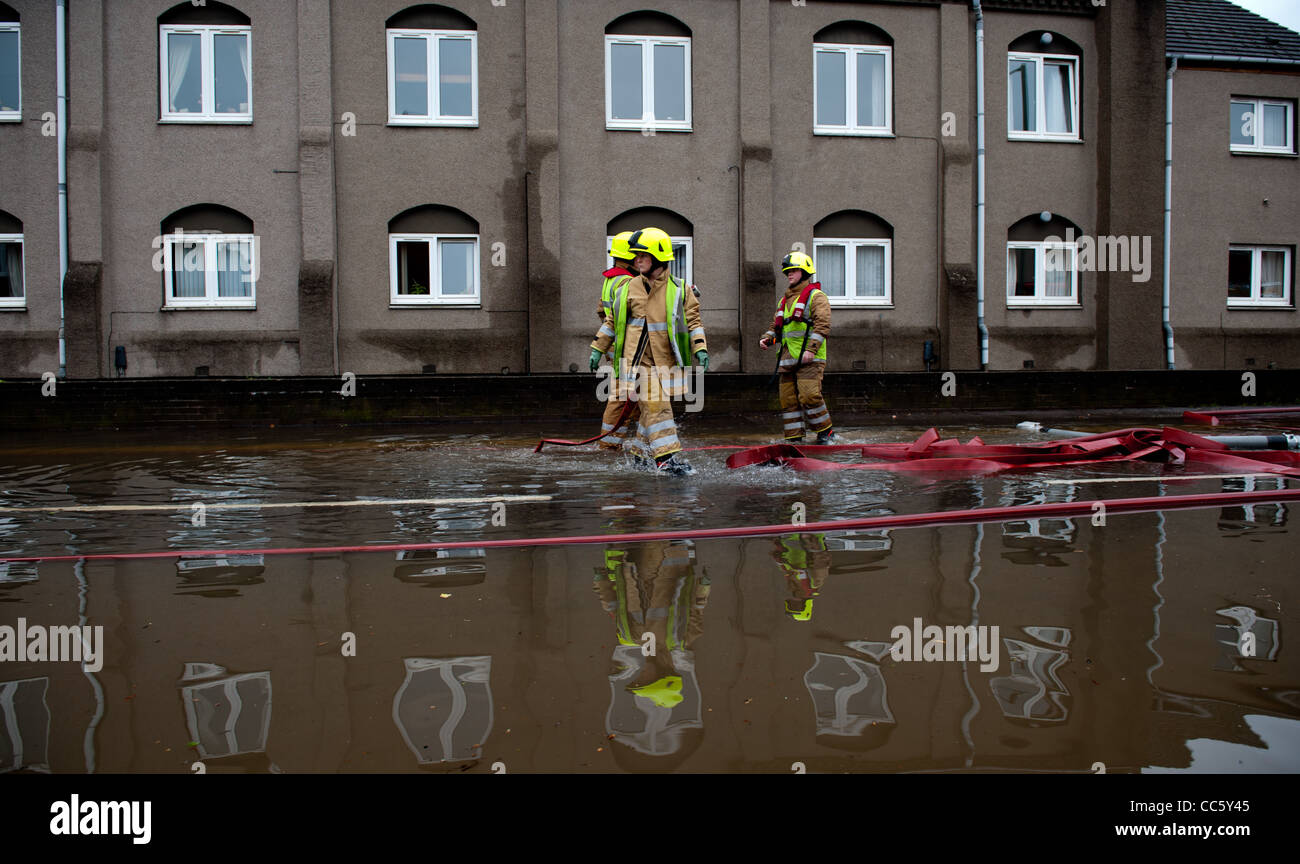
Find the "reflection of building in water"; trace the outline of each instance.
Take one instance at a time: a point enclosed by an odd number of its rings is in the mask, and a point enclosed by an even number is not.
[[[1002,554],[1004,558],[1014,563],[1060,567],[1066,565],[1057,554],[1072,551],[1076,529],[1072,518],[1032,518],[1001,523],[1003,546],[1008,550]],[[1017,506],[1072,502],[1076,500],[1076,488],[1074,484],[1053,484],[1030,478],[1003,478],[999,506]]]
[[[889,529],[872,529],[866,530],[835,532],[824,535],[826,548],[830,551],[854,551],[887,552],[893,549]]]
[[[1238,663],[1240,659],[1275,661],[1279,645],[1279,624],[1277,620],[1261,616],[1258,611],[1250,607],[1239,605],[1216,610],[1216,614],[1226,617],[1234,621],[1232,625],[1216,624],[1215,636],[1220,649],[1213,668],[1218,671],[1245,672],[1249,670]]]
[[[895,724],[894,717],[888,706],[886,682],[878,665],[860,658],[815,651],[814,665],[804,674],[804,684],[812,700],[816,719],[816,732],[819,742],[839,746],[875,747],[881,745]],[[889,652],[888,643],[853,642],[848,646],[877,658]],[[836,741],[832,738],[858,738],[856,742]],[[878,655],[874,648],[884,645],[884,652]]]
[[[37,562],[0,562],[0,589],[25,583],[38,581]]]
[[[421,764],[477,759],[493,725],[493,706],[490,686],[491,656],[467,656],[448,659],[404,658],[406,677],[394,698],[393,718],[407,745]]]
[[[181,690],[188,727],[201,758],[209,759],[265,751],[271,717],[271,684],[269,671],[230,675],[224,667],[210,663],[187,663]]]
[[[264,557],[258,554],[209,557],[181,558],[175,563],[181,582],[177,594],[187,594],[211,597],[232,597],[241,595],[237,587],[264,583]]]
[[[1285,533],[1287,509],[1283,502],[1270,502],[1221,508],[1218,523],[1219,530],[1232,536],[1250,533]],[[1287,489],[1285,477],[1251,477],[1226,478],[1222,480],[1222,492],[1245,492]]]
[[[1010,665],[1010,675],[991,678],[990,687],[1004,715],[1013,719],[1044,722],[1062,722],[1068,717],[1068,711],[1063,698],[1069,696],[1069,691],[1055,673],[1070,657],[1065,649],[1070,639],[1070,631],[1065,628],[1045,628],[1028,626],[1023,628],[1026,633],[1061,649],[1041,647],[1019,640],[1003,638],[1004,656]]]
[[[620,645],[613,650],[610,703],[606,718],[607,731],[621,747],[614,747],[615,758],[627,762],[631,753],[654,757],[674,755],[679,762],[698,746],[702,732],[702,699],[695,671],[693,644],[702,632],[702,617],[709,595],[709,579],[695,575],[694,545],[691,541],[659,542],[605,550],[605,568],[597,570],[593,587],[603,607],[611,616]]]
[[[0,683],[0,773],[19,770],[26,770],[49,773],[49,757],[48,752],[51,717],[46,701],[49,679],[42,677]]]
[[[400,550],[396,553],[398,562],[393,573],[400,581],[434,588],[459,587],[484,583],[487,574],[486,549],[477,547],[433,550]]]

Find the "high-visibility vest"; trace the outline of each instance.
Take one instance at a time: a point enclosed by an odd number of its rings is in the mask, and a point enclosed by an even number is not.
[[[669,340],[672,347],[677,366],[687,366],[686,358],[691,357],[689,335],[686,327],[684,307],[686,286],[673,278],[670,273],[666,290],[666,308]],[[617,287],[614,298],[615,310],[615,324],[614,357],[616,361],[623,356],[628,319],[627,314],[627,303],[630,279]]]
[[[774,324],[774,332],[780,333],[785,349],[786,356],[780,361],[780,366],[794,366],[800,363],[805,337],[812,325],[806,316],[806,308],[814,293],[821,292],[819,283],[810,283],[801,293],[778,305],[777,315]],[[814,353],[816,360],[825,361],[827,357],[827,339],[817,340],[817,347]]]
[[[602,274],[604,278],[601,291],[601,307],[607,318],[612,306],[617,288],[631,279],[633,275],[623,268],[615,267],[606,271]]]

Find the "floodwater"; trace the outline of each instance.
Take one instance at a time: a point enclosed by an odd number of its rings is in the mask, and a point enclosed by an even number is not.
[[[1300,660],[1286,636],[1300,628],[1294,513],[1285,503],[1125,515],[772,537],[425,551],[257,552],[278,547],[359,546],[730,527],[1018,504],[1292,487],[1278,477],[1200,477],[1205,471],[1142,462],[937,479],[864,471],[800,474],[777,468],[726,469],[726,448],[688,453],[701,472],[693,478],[658,478],[589,447],[532,450],[532,431],[490,435],[405,430],[280,430],[67,435],[56,441],[0,440],[0,556],[79,555],[78,560],[0,564],[0,626],[102,626],[102,643],[93,662],[0,658],[0,771],[188,772],[201,760],[208,772],[928,772],[1005,771],[1096,772],[1300,770]],[[768,443],[770,436],[690,428],[687,447]],[[1005,443],[1044,439],[1012,429],[946,426],[943,435]],[[923,428],[841,429],[842,443],[914,440]],[[103,553],[230,549],[226,557],[95,558]],[[954,657],[954,634],[928,627],[978,627],[975,656]],[[895,640],[919,647],[924,660],[892,657]]]

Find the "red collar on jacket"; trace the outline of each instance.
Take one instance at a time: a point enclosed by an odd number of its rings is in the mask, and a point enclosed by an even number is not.
[[[622,275],[633,276],[637,275],[622,267],[614,267],[603,272],[603,277],[608,278],[613,278]]]

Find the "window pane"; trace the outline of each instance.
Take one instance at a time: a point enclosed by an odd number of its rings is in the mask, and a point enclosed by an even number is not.
[[[20,92],[19,81],[19,33],[15,31],[0,32],[0,110],[15,111],[19,109]]]
[[[395,38],[394,43],[394,77],[395,111],[396,115],[417,116],[427,116],[429,112],[428,101],[428,73],[426,40],[422,38]]]
[[[1254,145],[1254,127],[1253,103],[1233,101],[1230,108],[1231,145]]]
[[[474,295],[473,277],[474,273],[473,258],[476,243],[466,240],[440,241],[441,268],[441,296],[470,296]]]
[[[1015,131],[1036,131],[1036,91],[1035,68],[1033,61],[1015,60],[1010,63],[1010,82],[1009,105],[1011,113],[1011,128]]]
[[[1044,250],[1045,256],[1045,297],[1067,298],[1071,296],[1071,273],[1074,267],[1074,249],[1056,247]]]
[[[689,259],[689,255],[686,244],[679,242],[674,242],[672,247],[674,255],[674,259],[669,265],[669,270],[672,276],[681,281],[685,281],[687,278]]]
[[[399,241],[397,245],[398,271],[398,295],[425,296],[430,296],[429,251],[429,243],[425,241]]]
[[[7,298],[20,298],[24,296],[22,265],[22,244],[14,242],[0,243],[0,297]]]
[[[173,296],[177,298],[202,298],[206,296],[205,284],[206,276],[205,245],[202,241],[193,240],[172,243],[172,276]]]
[[[653,56],[653,94],[655,109],[655,119],[663,121],[686,121],[685,106],[685,45],[655,45]]]
[[[823,291],[830,297],[844,297],[846,282],[845,266],[846,258],[844,246],[816,246],[815,251],[815,266],[818,272],[816,277],[820,283]]]
[[[469,39],[440,39],[439,76],[440,98],[440,113],[444,116],[468,117],[473,115],[472,72],[472,45]]]
[[[249,95],[248,74],[249,62],[247,37],[243,34],[215,34],[213,47],[214,55],[214,81],[216,113],[245,113],[249,111]]]
[[[857,246],[856,251],[856,282],[857,296],[861,297],[884,298],[886,294],[885,289],[885,251],[882,246]]]
[[[217,271],[218,297],[252,298],[252,241],[218,241],[217,246]]]
[[[642,49],[641,45],[616,43],[611,46],[611,64],[612,118],[617,119],[641,120],[643,116]]]
[[[1261,251],[1261,298],[1280,299],[1284,298],[1284,273],[1285,253],[1280,251]]]
[[[1249,250],[1230,250],[1229,257],[1229,279],[1228,298],[1248,299],[1251,297],[1252,267],[1253,252]]]
[[[1055,133],[1073,133],[1072,103],[1070,82],[1071,74],[1070,63],[1046,62],[1044,69],[1044,92],[1047,131]]]
[[[1035,297],[1035,249],[1014,248],[1010,250],[1008,279],[1012,287],[1012,297]]]
[[[1287,107],[1282,105],[1263,105],[1262,120],[1262,145],[1269,147],[1284,148],[1287,143]]]
[[[815,123],[820,125],[847,126],[846,55],[842,53],[819,51],[816,55],[816,74],[817,86]]]
[[[881,127],[885,126],[885,77],[886,73],[885,56],[878,54],[858,54],[857,58],[857,125],[864,126]]]
[[[182,34],[170,33],[167,38],[168,76],[169,91],[168,102],[170,112],[200,113],[202,109],[201,60],[200,36],[196,34]]]

